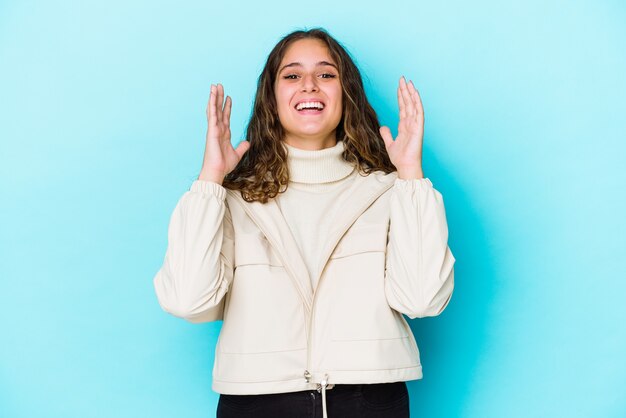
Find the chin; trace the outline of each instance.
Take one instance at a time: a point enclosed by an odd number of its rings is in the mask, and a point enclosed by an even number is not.
[[[331,135],[333,131],[321,130],[302,130],[298,132],[294,132],[295,135],[303,137],[325,138]]]

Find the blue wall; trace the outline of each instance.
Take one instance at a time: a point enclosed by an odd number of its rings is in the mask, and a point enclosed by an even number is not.
[[[0,344],[0,416],[65,418],[212,417],[218,396],[210,390],[214,348],[221,323],[192,325],[163,313],[157,303],[151,282],[164,257],[168,219],[180,195],[190,186],[201,166],[206,125],[204,112],[211,83],[222,82],[234,99],[233,138],[242,137],[258,74],[271,47],[283,34],[300,27],[324,26],[349,48],[366,76],[368,93],[383,122],[397,126],[395,87],[400,74],[414,80],[422,96],[426,114],[424,169],[446,201],[451,247],[457,259],[454,301],[440,317],[411,321],[422,354],[424,380],[409,382],[413,415],[433,418],[626,417],[626,352],[625,189],[626,5],[621,1],[388,1],[380,8],[365,7],[362,1],[296,3],[271,0],[248,5],[200,2],[110,0],[95,2],[0,2]]]

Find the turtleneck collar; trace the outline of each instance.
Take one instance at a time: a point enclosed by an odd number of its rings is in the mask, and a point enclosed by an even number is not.
[[[329,183],[341,180],[348,176],[353,172],[354,168],[351,164],[342,159],[342,155],[344,148],[344,142],[338,140],[335,146],[319,150],[306,150],[294,147],[284,142],[283,143],[288,152],[288,162],[290,182],[312,184]]]

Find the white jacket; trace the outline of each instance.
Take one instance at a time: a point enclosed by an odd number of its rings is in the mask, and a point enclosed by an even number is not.
[[[196,180],[178,202],[170,219],[167,250],[163,265],[153,280],[159,303],[165,311],[192,322],[223,320],[215,355],[212,387],[215,392],[225,394],[261,394],[326,389],[338,383],[380,383],[412,380],[423,377],[418,348],[404,314],[410,318],[439,315],[447,305],[453,290],[455,260],[447,244],[448,234],[443,198],[428,179],[402,180],[394,173],[375,172],[367,176],[357,175],[349,191],[345,193],[323,248],[318,287],[312,290],[308,271],[288,226],[274,200],[266,204],[245,202],[238,192],[226,189],[217,183]]]

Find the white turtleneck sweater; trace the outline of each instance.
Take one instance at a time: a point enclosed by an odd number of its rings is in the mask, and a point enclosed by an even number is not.
[[[283,143],[288,151],[288,166],[290,179],[287,190],[276,197],[276,201],[293,235],[308,269],[311,279],[312,288],[316,289],[320,257],[320,251],[326,239],[334,211],[338,210],[337,204],[339,196],[349,188],[351,181],[358,173],[352,165],[342,159],[344,144],[341,140],[335,146],[320,150],[305,150]]]

